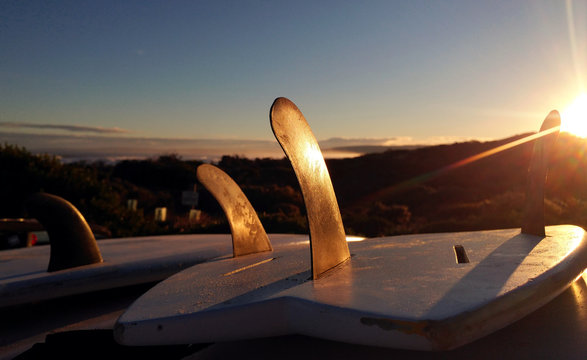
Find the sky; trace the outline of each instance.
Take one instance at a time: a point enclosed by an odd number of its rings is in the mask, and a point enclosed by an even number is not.
[[[458,141],[497,139],[537,130],[550,109],[565,110],[587,85],[587,0],[445,1],[416,0],[406,1],[111,1],[8,1],[0,1],[0,142],[21,145],[31,150],[75,157],[140,157],[175,151],[186,158],[216,159],[220,154],[253,156],[282,155],[269,126],[269,109],[275,97],[284,96],[298,104],[322,146],[432,144]]]

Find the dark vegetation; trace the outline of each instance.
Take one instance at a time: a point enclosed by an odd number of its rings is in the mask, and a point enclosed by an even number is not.
[[[526,174],[533,143],[528,143],[461,167],[443,172],[436,171],[460,160],[522,137],[518,136],[500,141],[486,142],[469,142],[407,150],[392,150],[351,159],[331,160],[327,162],[348,234],[376,236],[423,232],[459,231],[519,227],[525,191]],[[229,232],[222,210],[203,186],[196,185],[201,197],[197,208],[203,210],[199,221],[189,221],[187,217],[190,207],[181,204],[181,191],[194,190],[198,161],[184,161],[176,155],[165,155],[155,159],[122,161],[114,165],[99,162],[62,164],[57,158],[46,155],[35,155],[18,146],[0,145],[0,218],[27,217],[23,200],[31,193],[43,191],[61,196],[74,204],[90,222],[106,226],[114,237],[193,232]],[[229,174],[241,187],[259,214],[267,232],[307,232],[304,205],[294,173],[287,160],[251,159],[225,156],[217,165]],[[587,178],[586,141],[567,134],[561,134],[554,152],[546,190],[545,210],[547,224],[574,224],[587,227]],[[168,214],[166,222],[155,222],[153,218],[155,207],[166,207]],[[126,208],[127,199],[137,199],[138,207],[135,211]]]

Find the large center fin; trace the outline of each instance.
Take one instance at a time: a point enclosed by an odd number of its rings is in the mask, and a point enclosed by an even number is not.
[[[310,127],[301,112],[294,103],[285,98],[277,98],[272,105],[270,112],[271,125],[275,136],[291,163],[300,185],[307,212],[310,234],[310,241],[312,264],[312,274],[314,279],[318,278],[328,270],[347,260],[350,256],[340,212],[330,177],[322,154]]]
[[[545,133],[535,141],[532,156],[530,162],[527,179],[526,198],[524,208],[522,228],[522,233],[540,236],[545,236],[544,205],[544,186],[546,181],[549,159],[559,134],[561,122],[559,113],[555,110],[552,110],[545,119],[540,129],[540,133]]]
[[[271,251],[272,247],[264,229],[254,209],[247,198],[238,185],[234,182],[230,176],[220,169],[212,165],[206,164],[202,164],[197,169],[197,178],[215,198],[221,206],[227,218],[231,228],[233,247],[233,257],[267,251]]]

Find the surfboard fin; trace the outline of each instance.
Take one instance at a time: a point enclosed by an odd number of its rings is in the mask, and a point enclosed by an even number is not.
[[[36,218],[47,231],[50,241],[50,258],[47,272],[51,272],[85,265],[103,262],[103,260],[92,231],[81,213],[71,203],[60,197],[45,193],[37,193],[30,196],[25,203],[25,207],[32,217]]]
[[[535,141],[532,156],[530,162],[527,179],[526,194],[523,216],[522,233],[540,236],[545,236],[544,205],[544,186],[546,181],[548,168],[548,163],[559,133],[561,122],[559,112],[553,109],[548,115],[543,122],[540,131],[546,134]]]
[[[294,103],[285,98],[277,98],[272,105],[270,112],[270,119],[273,132],[275,136],[292,165],[300,186],[306,208],[310,234],[310,241],[313,279],[317,279],[327,271],[348,259],[350,255],[340,212],[330,177],[321,151],[308,123],[301,112]]]
[[[197,178],[215,198],[220,204],[228,220],[232,232],[233,254],[234,257],[267,251],[271,251],[272,247],[268,237],[254,209],[247,198],[238,185],[234,182],[230,176],[220,169],[210,164],[202,164],[197,169]]]

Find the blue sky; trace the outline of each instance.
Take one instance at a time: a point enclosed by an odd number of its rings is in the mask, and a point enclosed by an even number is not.
[[[200,141],[222,140],[227,152],[233,151],[228,140],[274,142],[268,119],[269,106],[277,96],[286,96],[299,105],[320,141],[332,138],[359,139],[375,144],[442,142],[471,139],[493,139],[536,130],[550,109],[565,109],[584,88],[587,71],[587,5],[585,1],[322,1],[88,1],[0,1],[0,142],[10,141],[29,146],[43,144],[43,138],[62,139],[68,136],[80,139],[99,138],[135,143],[157,139],[171,146],[156,149],[172,152],[174,139],[193,140],[193,148],[200,148]],[[35,134],[34,145],[22,135]],[[116,146],[98,142],[95,146]]]

